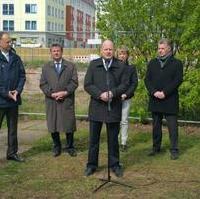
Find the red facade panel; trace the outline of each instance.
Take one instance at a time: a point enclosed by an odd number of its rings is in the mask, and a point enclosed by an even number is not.
[[[66,38],[69,40],[73,40],[73,33],[74,29],[73,25],[74,21],[74,8],[71,6],[66,6]]]

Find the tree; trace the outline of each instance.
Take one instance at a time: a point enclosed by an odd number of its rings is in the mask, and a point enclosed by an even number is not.
[[[97,18],[98,16],[97,26],[101,33],[102,37],[111,38],[117,46],[121,44],[127,45],[131,51],[138,70],[139,78],[142,80],[144,76],[146,68],[146,64],[150,58],[156,56],[157,42],[159,39],[163,37],[171,39],[174,43],[177,54],[184,63],[185,71],[184,81],[180,89],[180,117],[186,119],[199,119],[200,111],[199,106],[200,102],[199,93],[199,88],[200,50],[200,1],[192,0],[110,0],[98,1],[97,7],[98,11]],[[137,89],[131,112],[135,115],[138,115],[142,118],[147,116],[147,101],[148,97],[144,86],[143,81],[139,81],[138,89]]]
[[[199,58],[198,60],[200,44],[199,36],[200,30],[200,2],[195,0],[138,0],[106,0],[102,1],[98,1],[97,8],[98,6],[98,17],[97,26],[103,37],[110,37],[118,45],[122,43],[127,45],[132,48],[136,57],[137,58],[142,56],[145,61],[148,61],[155,53],[157,42],[161,37],[166,37],[172,39],[175,47],[181,57],[184,58],[185,64],[187,66],[195,65],[197,67],[199,64]]]

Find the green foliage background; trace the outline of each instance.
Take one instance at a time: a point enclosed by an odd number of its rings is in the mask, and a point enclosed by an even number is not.
[[[188,1],[180,0],[122,0],[118,1],[112,0],[105,0],[103,1],[98,1],[97,8],[98,8],[97,21],[97,26],[103,39],[108,38],[112,39],[116,45],[116,47],[122,44],[128,46],[131,52],[131,56],[134,64],[136,64],[139,76],[139,84],[135,96],[133,100],[131,112],[132,116],[140,116],[141,119],[150,115],[147,111],[148,96],[143,81],[146,70],[146,65],[151,58],[156,56],[157,42],[160,38],[168,38],[172,40],[174,44],[174,51],[179,59],[181,59],[184,65],[184,81],[180,88],[180,119],[196,120],[200,120],[200,97],[199,99],[200,89],[199,87],[200,83],[200,61],[199,57],[200,41],[199,37],[200,33],[200,1],[192,0]]]

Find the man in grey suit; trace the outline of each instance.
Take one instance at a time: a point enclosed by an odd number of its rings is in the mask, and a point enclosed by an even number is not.
[[[55,157],[61,155],[61,147],[60,132],[65,132],[66,136],[66,152],[68,152],[70,156],[75,156],[77,155],[76,151],[74,147],[74,132],[76,131],[75,108],[75,91],[78,86],[78,80],[77,71],[74,64],[62,58],[63,50],[62,46],[58,44],[53,44],[50,49],[50,52],[53,60],[44,65],[41,76],[40,83],[40,87],[45,95],[46,109],[47,125],[53,141],[53,156]]]

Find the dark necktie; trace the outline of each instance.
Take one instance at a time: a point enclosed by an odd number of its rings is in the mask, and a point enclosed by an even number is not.
[[[60,74],[60,68],[61,70],[60,64],[61,63],[55,63],[57,73]]]
[[[105,65],[107,71],[109,68],[109,66],[110,60],[108,59],[105,60]]]

